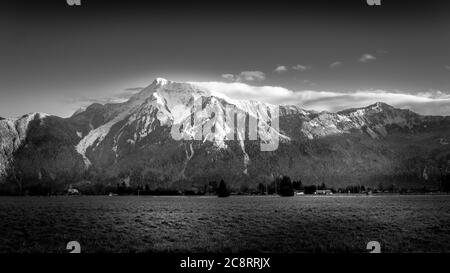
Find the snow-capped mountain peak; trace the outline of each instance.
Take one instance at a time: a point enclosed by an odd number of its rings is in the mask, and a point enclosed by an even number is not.
[[[86,152],[90,149],[94,149],[110,134],[113,127],[120,123],[113,133],[115,143],[119,142],[123,132],[131,125],[138,131],[129,142],[134,143],[139,142],[150,134],[159,126],[171,127],[175,125],[181,128],[180,134],[183,139],[200,140],[198,136],[202,136],[201,141],[209,141],[219,148],[226,148],[225,140],[229,140],[234,131],[227,120],[227,112],[229,107],[233,108],[240,117],[248,115],[254,123],[251,130],[259,132],[258,138],[270,143],[275,138],[286,142],[290,138],[279,133],[278,123],[270,120],[280,117],[277,106],[254,101],[232,100],[216,92],[189,82],[175,82],[160,78],[157,78],[148,86],[133,96],[125,103],[109,105],[105,116],[109,117],[105,123],[87,133],[76,146],[76,150],[83,156],[86,166],[91,164]],[[241,141],[245,139],[245,129],[249,124],[241,125],[233,139]],[[205,126],[215,128],[210,132],[205,132]],[[118,147],[114,144],[113,151],[117,153]],[[194,115],[194,124],[190,123]],[[244,149],[243,142],[240,146]]]
[[[164,85],[169,83],[170,81],[164,78],[158,77],[153,81],[153,83],[151,84],[156,85]]]

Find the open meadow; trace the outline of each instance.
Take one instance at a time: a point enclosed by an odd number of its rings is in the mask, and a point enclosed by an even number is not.
[[[232,196],[228,198],[219,198],[212,196],[193,197],[179,196],[112,196],[0,197],[0,252],[66,252],[66,243],[74,240],[81,244],[82,252],[242,252],[248,251],[285,253],[302,252],[367,252],[366,245],[369,241],[380,241],[382,252],[450,252],[450,195],[411,195],[367,196],[335,195],[331,196],[298,196],[285,198],[276,196]]]

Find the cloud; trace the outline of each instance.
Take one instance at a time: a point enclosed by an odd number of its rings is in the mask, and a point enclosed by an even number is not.
[[[265,73],[264,73],[260,71],[244,71],[240,73],[237,78],[237,81],[261,81],[265,80]]]
[[[281,73],[286,72],[288,69],[286,66],[282,65],[278,66],[277,66],[274,71],[274,72]]]
[[[127,98],[121,98],[120,96],[106,97],[100,97],[96,98],[84,96],[80,96],[82,97],[67,98],[63,99],[63,102],[70,104],[77,104],[83,106],[87,106],[94,103],[106,104],[109,103],[118,103],[123,102],[127,100]]]
[[[370,54],[363,54],[359,59],[360,62],[366,63],[371,62],[376,60],[376,57]]]
[[[426,92],[421,92],[417,93],[418,96],[435,99],[450,99],[450,94],[447,94],[439,90],[434,90]]]
[[[222,74],[221,77],[225,79],[230,81],[234,81],[235,76],[232,74]]]
[[[70,104],[78,104],[83,106],[87,106],[94,103],[106,104],[111,103],[119,103],[127,101],[129,98],[143,89],[145,88],[141,87],[132,87],[130,88],[126,88],[121,92],[116,93],[113,95],[109,97],[99,97],[95,98],[95,97],[82,96],[78,97],[66,98],[62,101]]]
[[[207,89],[214,93],[217,92],[233,99],[237,99],[256,100],[268,103],[277,104],[294,104],[304,108],[319,111],[329,111],[334,112],[350,108],[360,107],[364,107],[380,101],[399,108],[407,108],[418,113],[428,115],[450,115],[450,95],[440,91],[425,92],[416,94],[404,92],[380,90],[363,90],[351,92],[339,92],[308,90],[302,91],[294,91],[282,87],[270,86],[253,86],[243,83],[202,82],[192,83]]]
[[[447,65],[443,67],[447,70],[450,70],[450,65]]]
[[[243,71],[236,75],[230,74],[222,74],[222,78],[224,78],[230,81],[241,82],[245,81],[249,82],[256,81],[261,81],[265,80],[265,73],[264,73],[260,71]]]
[[[299,64],[298,64],[294,66],[293,65],[292,69],[297,70],[302,72],[310,69],[310,67]]]
[[[135,92],[142,91],[140,90],[144,89],[144,87],[132,87],[124,89],[124,91]]]
[[[369,105],[379,101],[387,103],[395,107],[402,108],[406,108],[421,114],[432,115],[450,115],[450,96],[448,95],[431,96],[430,94],[413,94],[397,92],[391,92],[383,90],[363,90],[359,91],[338,93],[340,92],[312,91],[305,91],[299,92],[297,99],[303,107],[320,111],[324,110],[333,112],[351,108],[368,106]]]
[[[332,63],[328,66],[331,68],[335,68],[338,67],[342,65],[342,62],[338,61]]]
[[[281,87],[267,86],[252,86],[244,83],[238,82],[231,83],[215,82],[190,82],[193,84],[210,91],[209,92],[222,94],[230,98],[240,100],[255,100],[269,103],[278,104],[287,102],[294,96],[294,92],[285,88]]]

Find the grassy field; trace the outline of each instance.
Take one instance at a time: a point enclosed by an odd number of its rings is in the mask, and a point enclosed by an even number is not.
[[[269,252],[365,252],[367,242],[375,240],[381,243],[382,252],[450,252],[450,196],[398,196],[306,196],[285,198],[274,196],[233,196],[229,198],[205,197],[172,197],[134,196],[96,197],[92,196],[70,197],[0,197],[0,252],[65,252],[66,243],[73,240],[79,241],[83,252],[242,252],[246,251]]]

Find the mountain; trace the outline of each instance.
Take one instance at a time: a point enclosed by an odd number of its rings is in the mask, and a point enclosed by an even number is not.
[[[45,115],[38,113],[33,113],[22,116],[21,118],[9,119],[0,118],[0,175],[4,175],[6,171],[8,166],[8,162],[11,158],[13,154],[22,144],[26,138],[28,129],[30,124],[35,121],[40,121]]]
[[[81,181],[92,181],[104,185],[116,185],[121,179],[128,178],[131,184],[148,185],[152,188],[189,189],[193,187],[201,188],[210,181],[223,179],[233,188],[254,187],[259,183],[271,182],[274,177],[283,174],[302,180],[304,184],[325,184],[336,187],[354,184],[375,186],[381,183],[387,185],[395,184],[400,187],[410,187],[437,186],[441,171],[450,159],[450,117],[423,116],[404,109],[398,109],[381,102],[361,108],[349,109],[335,113],[310,111],[291,105],[273,105],[262,102],[230,99],[224,95],[192,83],[175,82],[159,78],[125,102],[105,105],[95,103],[84,109],[80,109],[69,118],[62,118],[38,113],[26,115],[17,119],[0,119],[0,176],[3,191],[21,191],[46,185],[56,190]]]

